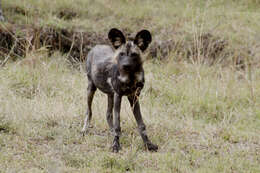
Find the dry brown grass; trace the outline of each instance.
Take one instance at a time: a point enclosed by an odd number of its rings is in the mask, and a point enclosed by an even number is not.
[[[1,116],[0,121],[1,170],[5,172],[51,172],[121,172],[127,171],[136,172],[257,172],[259,168],[260,139],[259,134],[260,121],[259,112],[260,85],[259,70],[253,69],[250,81],[246,72],[238,72],[231,69],[218,67],[211,67],[181,63],[156,64],[155,62],[147,61],[145,66],[147,83],[140,99],[143,114],[151,140],[160,146],[158,153],[150,153],[145,151],[141,140],[136,129],[136,125],[128,103],[124,100],[122,108],[122,136],[121,141],[123,149],[119,154],[113,154],[110,149],[112,138],[109,134],[105,118],[106,106],[106,99],[101,92],[97,92],[93,105],[93,121],[94,127],[87,136],[82,137],[80,131],[83,122],[86,104],[86,79],[83,70],[76,70],[58,53],[49,58],[44,58],[40,60],[33,66],[25,64],[25,60],[8,65],[0,70],[0,101],[1,107],[0,112]]]
[[[93,123],[94,127],[87,136],[83,137],[80,133],[86,109],[86,92],[87,82],[84,71],[83,64],[77,63],[77,69],[67,60],[67,56],[56,52],[50,58],[44,48],[26,52],[26,57],[15,62],[9,61],[0,70],[0,172],[136,172],[244,172],[259,172],[260,135],[260,70],[254,65],[259,59],[259,23],[260,15],[258,11],[259,2],[242,0],[234,1],[164,1],[120,1],[100,0],[96,1],[80,0],[51,0],[42,1],[28,0],[3,0],[4,10],[8,21],[18,24],[32,24],[38,26],[54,26],[60,28],[76,28],[80,30],[94,31],[105,33],[112,27],[127,28],[129,32],[135,32],[141,28],[147,28],[153,32],[154,40],[174,39],[182,43],[191,43],[190,50],[194,53],[187,62],[185,54],[179,54],[178,50],[170,52],[169,56],[163,61],[157,60],[149,60],[145,61],[146,83],[140,99],[144,120],[147,125],[147,131],[152,140],[160,147],[158,153],[152,153],[145,151],[142,141],[136,129],[136,124],[128,104],[125,99],[122,106],[122,150],[117,154],[111,153],[110,148],[112,141],[105,118],[106,106],[106,99],[101,92],[97,92],[93,105]],[[214,38],[223,38],[227,43],[226,51],[234,54],[225,55],[228,60],[240,56],[245,57],[245,70],[237,70],[236,66],[230,65],[223,67],[221,62],[209,67],[204,59],[208,54],[200,53],[203,43],[200,37],[206,33],[213,33]],[[68,8],[71,13],[77,12],[77,16],[61,17],[61,12]]]

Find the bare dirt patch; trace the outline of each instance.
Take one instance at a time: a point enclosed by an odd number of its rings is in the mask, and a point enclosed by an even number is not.
[[[15,57],[22,57],[26,55],[29,51],[38,49],[42,47],[46,47],[49,51],[50,54],[55,51],[60,51],[63,53],[67,53],[71,58],[79,60],[84,60],[88,52],[94,45],[108,43],[108,41],[105,36],[101,35],[97,33],[76,31],[72,31],[64,29],[59,29],[48,27],[41,27],[39,28],[19,26],[17,27],[0,28],[0,57],[10,56]]]
[[[45,46],[51,55],[55,51],[59,51],[68,55],[69,59],[79,61],[84,61],[90,49],[97,44],[109,44],[106,34],[102,34],[93,32],[84,32],[76,30],[60,29],[59,28],[47,27],[19,26],[10,26],[7,28],[0,28],[0,61],[1,57],[12,56],[14,60],[18,57],[23,57],[32,50],[36,50]],[[178,60],[187,60],[193,62],[198,62],[210,65],[217,63],[229,64],[232,63],[240,68],[245,68],[245,59],[242,55],[234,54],[235,50],[228,48],[230,46],[228,42],[222,38],[217,37],[210,33],[206,33],[194,37],[190,36],[190,39],[182,40],[176,40],[172,39],[164,40],[154,40],[149,50],[149,57],[164,59],[173,53],[179,57]],[[70,19],[77,14],[68,12],[60,11],[59,16]],[[128,35],[129,31],[123,31]]]
[[[210,33],[206,33],[199,35],[190,35],[186,34],[188,38],[184,39],[155,40],[150,47],[150,58],[159,58],[162,60],[166,59],[170,56],[174,56],[177,61],[187,60],[193,63],[198,62],[204,64],[212,65],[218,63],[220,63],[224,65],[228,64],[232,64],[240,69],[244,69],[246,64],[245,57],[249,55],[244,55],[240,53],[234,53],[239,52],[232,47],[227,40],[214,35]],[[248,50],[242,50],[246,52],[251,52]]]
[[[214,36],[210,33],[206,33],[201,35],[200,35],[195,38],[191,42],[188,46],[189,47],[188,52],[188,58],[192,58],[194,61],[198,61],[198,58],[203,57],[203,60],[201,61],[205,61],[208,60],[210,64],[214,63],[217,60],[218,56],[219,58],[228,44],[227,41],[221,38]]]

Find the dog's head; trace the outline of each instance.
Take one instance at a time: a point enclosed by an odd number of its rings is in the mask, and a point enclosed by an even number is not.
[[[144,60],[142,56],[142,54],[148,47],[152,40],[152,36],[148,30],[142,30],[136,34],[135,38],[133,39],[127,39],[121,31],[115,28],[114,28],[109,31],[108,36],[109,40],[111,41],[112,45],[115,50],[115,53],[113,61],[117,64],[119,71],[123,81],[124,81],[128,80],[127,76],[132,73],[138,72],[142,66]]]

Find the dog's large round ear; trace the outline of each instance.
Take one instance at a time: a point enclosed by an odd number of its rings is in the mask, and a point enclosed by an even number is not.
[[[145,51],[149,45],[151,43],[152,39],[151,33],[147,30],[140,30],[142,31],[138,32],[135,38],[134,43],[143,51]]]
[[[124,34],[119,30],[115,28],[113,28],[109,31],[108,36],[108,37],[112,44],[115,49],[119,48],[122,44],[125,44],[126,40]]]

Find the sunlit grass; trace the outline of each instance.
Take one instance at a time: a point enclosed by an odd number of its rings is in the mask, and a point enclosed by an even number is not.
[[[260,85],[259,70],[253,69],[253,82],[247,82],[247,72],[238,72],[231,69],[218,67],[210,67],[185,63],[168,62],[167,64],[157,64],[152,61],[147,61],[145,65],[146,75],[146,84],[140,100],[144,119],[147,126],[147,131],[152,140],[160,146],[158,153],[150,153],[145,151],[140,137],[136,129],[136,124],[128,104],[125,99],[122,106],[122,136],[121,141],[123,149],[119,154],[113,154],[110,149],[112,138],[108,131],[108,126],[105,119],[106,105],[106,99],[101,92],[97,92],[93,105],[93,121],[94,127],[87,136],[82,137],[80,133],[86,107],[86,91],[87,81],[83,71],[74,69],[60,54],[55,54],[50,58],[44,58],[35,62],[34,66],[24,62],[31,59],[28,57],[22,61],[10,64],[0,70],[1,84],[0,96],[1,104],[0,136],[1,154],[0,158],[1,170],[12,171],[24,170],[40,172],[44,171],[77,171],[102,172],[113,171],[124,172],[128,170],[134,172],[209,172],[229,172],[233,170],[245,172],[257,172],[259,168],[258,158],[259,150],[259,133],[260,122],[258,109],[260,101]],[[12,159],[14,157],[20,160]]]

